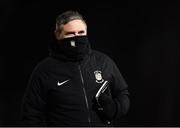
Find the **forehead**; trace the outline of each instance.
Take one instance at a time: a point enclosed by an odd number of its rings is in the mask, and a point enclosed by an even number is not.
[[[81,20],[73,20],[64,25],[63,29],[65,30],[63,31],[75,31],[82,30],[86,30],[86,24]]]

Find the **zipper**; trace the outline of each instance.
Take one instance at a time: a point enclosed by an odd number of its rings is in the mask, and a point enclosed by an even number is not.
[[[85,88],[84,81],[82,74],[81,68],[79,64],[79,69],[81,80],[83,87],[84,97],[86,102],[86,106],[88,111],[88,120],[90,126],[91,124],[91,120],[90,115],[89,106],[88,102],[87,95]]]

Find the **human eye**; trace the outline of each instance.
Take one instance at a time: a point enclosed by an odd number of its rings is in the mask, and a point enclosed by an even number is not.
[[[86,32],[82,30],[83,31],[79,31],[78,34],[84,34]]]
[[[73,32],[66,32],[65,36],[66,35],[67,36],[76,34]]]

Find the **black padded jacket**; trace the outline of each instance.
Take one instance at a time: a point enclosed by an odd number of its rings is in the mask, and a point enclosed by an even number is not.
[[[93,50],[92,49],[88,56],[83,60],[79,62],[61,60],[61,59],[51,56],[48,57],[41,61],[35,68],[32,73],[23,99],[22,110],[22,118],[25,126],[109,126],[104,120],[105,117],[99,115],[97,111],[93,109],[93,99],[99,89],[104,81],[109,81],[112,98],[116,105],[116,113],[112,120],[113,120],[124,115],[128,112],[130,102],[128,97],[129,93],[128,90],[128,86],[121,74],[118,68],[112,59],[103,53]]]

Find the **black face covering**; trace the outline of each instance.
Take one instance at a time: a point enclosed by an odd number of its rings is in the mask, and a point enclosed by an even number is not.
[[[78,61],[83,59],[89,52],[90,48],[90,44],[88,40],[87,36],[74,36],[76,37],[65,38],[61,40],[57,40],[59,41],[53,43],[52,48],[52,53],[50,53],[56,57],[59,57],[63,59],[69,60],[73,60]]]

